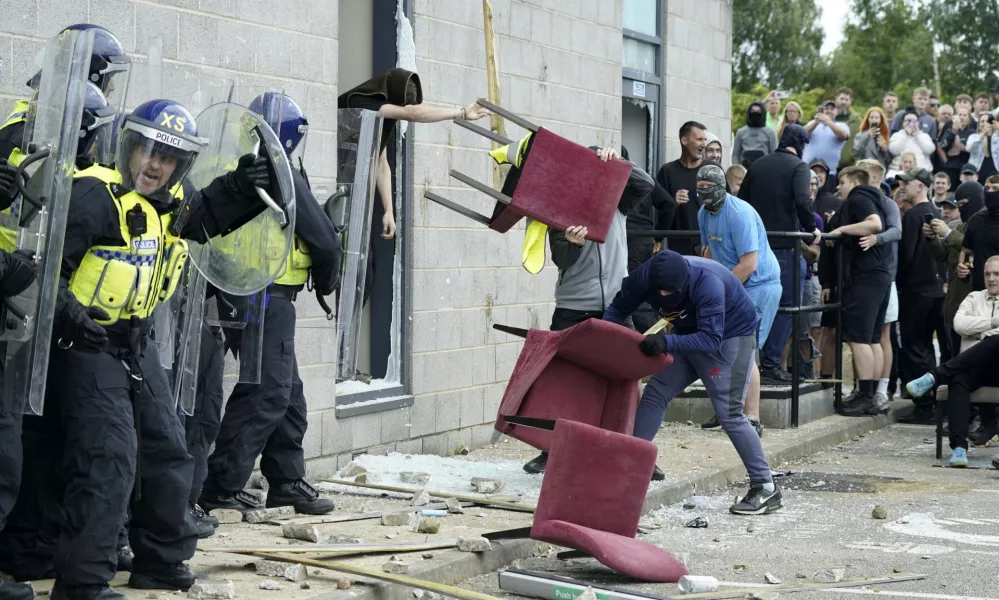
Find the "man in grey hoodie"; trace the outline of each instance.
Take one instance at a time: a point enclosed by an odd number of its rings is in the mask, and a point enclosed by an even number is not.
[[[747,168],[756,160],[775,151],[779,144],[774,130],[766,126],[766,114],[763,102],[753,102],[747,110],[747,124],[738,130],[733,143],[732,164],[740,164]]]
[[[551,330],[557,331],[566,329],[591,318],[602,319],[604,311],[621,288],[622,282],[628,275],[628,250],[626,224],[628,213],[651,194],[656,181],[638,166],[627,161],[632,167],[632,172],[620,199],[605,241],[601,244],[586,240],[587,228],[583,226],[571,226],[564,232],[549,228],[549,240],[552,259],[559,271],[555,292],[556,306],[552,317]],[[531,474],[544,472],[548,457],[547,451],[542,453],[524,465],[524,470]],[[592,147],[604,162],[620,158],[615,149]]]

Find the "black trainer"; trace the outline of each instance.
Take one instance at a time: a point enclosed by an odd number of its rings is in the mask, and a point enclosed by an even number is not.
[[[107,585],[89,585],[79,586],[65,585],[56,580],[50,595],[50,600],[127,600],[127,596],[115,591]],[[27,598],[33,598],[33,595]]]
[[[665,478],[665,473],[657,466],[655,466],[651,478],[652,481],[663,481]]]
[[[253,496],[242,490],[232,493],[228,492],[218,493],[211,493],[204,490],[199,500],[198,505],[204,510],[227,509],[236,510],[244,514],[249,511],[263,508],[263,505]]]
[[[188,591],[198,577],[183,563],[169,565],[161,564],[148,564],[136,563],[128,582],[129,587],[136,589],[156,589]]]
[[[782,507],[782,495],[780,489],[775,486],[774,492],[767,492],[762,485],[755,484],[750,486],[749,492],[738,502],[730,508],[730,513],[737,515],[756,515],[772,513]]]
[[[128,546],[118,547],[116,552],[117,560],[116,572],[129,572],[132,570],[133,560],[133,554]]]
[[[772,367],[768,368],[760,368],[761,383],[765,385],[775,385],[779,386],[788,385],[792,382],[792,377],[790,373],[778,367]]]
[[[272,482],[268,492],[266,506],[269,507],[292,506],[297,513],[313,515],[323,515],[332,512],[336,506],[332,500],[321,498],[318,491],[313,486],[303,479],[279,483]]]
[[[999,423],[994,421],[989,423],[983,423],[973,437],[973,443],[977,446],[984,446],[990,442],[996,435],[999,435]]]
[[[851,417],[866,416],[872,414],[876,414],[879,410],[878,404],[874,397],[861,394],[859,394],[850,402],[845,402],[841,408],[840,415]]]
[[[218,528],[220,524],[217,518],[205,512],[203,508],[199,504],[195,504],[194,509],[199,518],[204,521],[210,524],[214,528]]]
[[[714,415],[710,420],[702,424],[701,427],[704,430],[716,430],[721,428],[721,425],[717,415]]]
[[[542,453],[530,461],[524,464],[523,469],[526,472],[530,474],[540,474],[545,472],[548,458],[548,452],[542,452]]]
[[[994,469],[999,469],[999,458],[994,458],[996,459],[993,459],[991,464]]]
[[[199,539],[205,539],[214,535],[215,533],[215,527],[212,526],[211,523],[204,519],[206,515],[199,505],[195,504],[193,505],[189,505],[189,512],[196,528]]]
[[[33,587],[30,583],[17,583],[0,580],[0,600],[31,600],[35,598],[35,593]]]
[[[912,413],[899,418],[898,422],[907,424],[926,425],[935,425],[936,421],[934,411],[932,406],[916,406]]]

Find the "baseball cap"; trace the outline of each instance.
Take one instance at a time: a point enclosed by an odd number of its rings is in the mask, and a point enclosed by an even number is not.
[[[975,165],[971,163],[965,163],[961,168],[960,174],[973,174],[977,175],[979,171]]]
[[[912,181],[914,180],[919,181],[928,187],[932,187],[932,177],[926,169],[913,169],[907,172],[897,175],[897,179],[904,181]]]
[[[827,106],[831,106],[835,107],[836,105],[835,101],[833,100],[826,100],[822,105],[823,107]]]
[[[957,202],[954,194],[948,194],[942,199],[934,203],[940,206],[945,205],[949,205],[954,208],[957,208]]]

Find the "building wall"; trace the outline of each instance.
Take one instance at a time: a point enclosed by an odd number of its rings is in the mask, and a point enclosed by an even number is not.
[[[557,269],[549,263],[540,275],[529,275],[519,264],[523,227],[500,235],[422,198],[428,189],[485,214],[492,213],[491,201],[447,176],[453,168],[486,182],[493,181],[488,141],[450,123],[414,126],[413,237],[411,307],[411,392],[416,398],[412,407],[338,419],[333,408],[333,335],[313,298],[299,300],[298,360],[311,412],[305,446],[311,474],[328,476],[358,451],[444,453],[488,443],[496,411],[521,346],[517,339],[490,329],[493,324],[547,328],[550,322]],[[312,178],[322,186],[334,174],[338,36],[337,1],[307,0],[281,3],[281,21],[274,24],[275,3],[263,0],[161,0],[153,3],[124,0],[0,0],[0,61],[0,109],[7,110],[22,93],[43,38],[74,21],[102,24],[115,32],[140,63],[153,34],[164,38],[165,88],[189,98],[208,76],[235,79],[238,100],[246,101],[265,88],[281,88],[301,102],[311,121],[306,160]],[[583,145],[619,146],[621,121],[621,0],[492,0],[503,106]],[[665,0],[664,157],[670,161],[679,154],[675,131],[688,118],[700,119],[730,147],[729,89],[730,85],[731,7],[725,0]],[[487,93],[481,2],[474,0],[412,0],[417,65],[428,102],[444,106],[463,105]],[[515,138],[525,133],[509,123],[506,134]]]
[[[678,132],[684,122],[691,120],[700,122],[721,139],[725,164],[730,162],[732,137],[731,124],[732,9],[731,0],[665,0],[664,50],[665,54],[663,130],[664,138],[662,155],[665,162],[674,160],[680,156]]]

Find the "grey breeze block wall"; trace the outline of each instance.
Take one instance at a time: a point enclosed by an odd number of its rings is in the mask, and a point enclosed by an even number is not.
[[[680,156],[678,132],[683,123],[690,120],[700,122],[721,139],[725,165],[730,163],[732,138],[731,100],[732,0],[664,0],[665,11],[663,31],[665,51],[663,80],[665,92],[663,119],[663,157],[666,162],[674,160]]]

